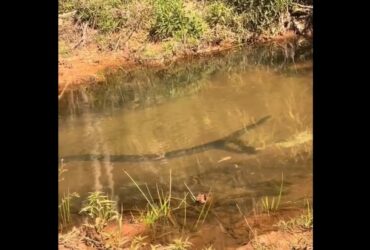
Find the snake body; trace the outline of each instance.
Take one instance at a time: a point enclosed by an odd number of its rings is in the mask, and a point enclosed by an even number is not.
[[[247,153],[251,154],[256,152],[255,148],[250,146],[246,145],[238,138],[247,132],[259,126],[268,120],[271,116],[265,116],[257,121],[242,128],[233,132],[225,137],[206,143],[192,147],[170,151],[162,154],[153,154],[131,155],[122,154],[118,155],[110,155],[109,158],[110,162],[134,162],[153,161],[157,161],[165,159],[170,159],[179,157],[187,155],[191,155],[213,149],[217,149],[241,153]],[[96,160],[103,161],[106,155],[83,154],[84,155],[74,155],[63,157],[63,162],[80,161],[89,161]],[[234,144],[238,149],[230,147],[230,144]]]

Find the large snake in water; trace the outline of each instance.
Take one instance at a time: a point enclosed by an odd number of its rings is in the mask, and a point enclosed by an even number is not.
[[[253,147],[245,145],[238,137],[255,128],[262,124],[270,118],[270,116],[265,116],[257,121],[242,128],[220,139],[216,140],[203,144],[188,148],[175,150],[163,153],[164,154],[153,154],[131,155],[109,155],[110,162],[134,162],[153,161],[157,161],[165,159],[169,159],[178,157],[203,152],[212,149],[217,149],[241,153],[247,153],[251,154],[256,153],[256,149]],[[81,155],[75,155],[63,157],[63,162],[78,161],[104,160],[105,155],[100,155],[85,154]],[[237,149],[230,147],[230,144],[233,144],[240,149]]]

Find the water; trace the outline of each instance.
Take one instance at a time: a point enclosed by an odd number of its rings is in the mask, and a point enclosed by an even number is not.
[[[77,212],[82,201],[91,191],[104,191],[124,208],[144,207],[146,201],[124,172],[125,169],[141,186],[146,183],[154,195],[156,184],[168,191],[170,168],[172,172],[172,191],[174,196],[181,198],[186,190],[185,182],[195,194],[207,192],[211,189],[215,200],[214,211],[231,216],[238,213],[235,206],[236,201],[246,214],[256,208],[263,196],[278,196],[283,174],[284,189],[281,206],[290,207],[304,206],[304,200],[312,198],[312,64],[310,48],[297,49],[294,62],[284,59],[284,51],[269,46],[257,49],[252,53],[242,50],[228,53],[211,58],[197,59],[171,66],[167,69],[145,69],[129,72],[119,72],[109,77],[106,84],[78,87],[65,93],[59,105],[59,158],[86,154],[103,155],[103,159],[87,161],[71,161],[63,164],[67,171],[60,185],[60,194],[67,192],[77,192],[82,197],[75,202],[73,211]],[[243,142],[260,150],[254,155],[215,149],[171,159],[142,162],[111,161],[111,155],[123,155],[162,154],[169,151],[191,147],[219,139],[266,115],[272,115],[270,120],[240,137]],[[287,147],[276,147],[276,143],[282,143]]]

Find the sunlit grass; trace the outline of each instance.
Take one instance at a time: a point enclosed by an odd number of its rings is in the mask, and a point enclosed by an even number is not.
[[[280,229],[285,231],[304,230],[308,230],[313,228],[313,215],[312,208],[308,200],[306,200],[307,206],[307,207],[303,213],[299,216],[288,221],[279,221],[277,225]]]
[[[59,226],[61,230],[62,230],[71,223],[71,199],[79,197],[79,194],[75,192],[71,193],[70,194],[69,189],[67,189],[67,193],[63,193],[63,194],[59,200],[58,204]],[[64,164],[62,160],[61,163],[58,169],[58,182],[60,182],[64,181],[63,173],[64,174],[68,170],[64,168]]]
[[[128,172],[124,170],[125,174],[129,177],[144,198],[147,202],[149,208],[142,212],[140,217],[141,217],[143,222],[148,225],[152,225],[160,219],[164,218],[168,219],[171,223],[175,223],[171,215],[171,198],[172,175],[170,170],[170,187],[168,196],[163,194],[163,190],[159,191],[158,185],[156,185],[159,204],[154,202],[154,199],[147,186],[148,195],[146,194],[134,179],[130,176]],[[148,198],[151,197],[151,199]]]
[[[147,205],[146,209],[140,212],[140,220],[147,225],[153,226],[160,222],[161,225],[168,224],[180,229],[183,234],[187,228],[193,231],[198,230],[201,225],[203,225],[211,209],[212,203],[207,201],[201,205],[200,209],[193,192],[192,192],[188,186],[184,183],[189,192],[184,192],[183,198],[177,198],[172,195],[172,174],[170,170],[170,185],[168,194],[164,194],[163,189],[160,189],[156,183],[156,198],[152,195],[146,184],[147,193],[145,193],[138,183],[132,178],[128,172],[124,170],[125,173],[130,179],[146,201]],[[196,212],[198,217],[189,225],[188,216],[189,209]],[[210,197],[211,188],[207,194]],[[182,214],[183,218],[179,221],[179,216],[181,217]],[[188,201],[189,196],[191,201]]]
[[[63,194],[59,202],[59,207],[58,205],[59,213],[59,225],[61,229],[62,229],[67,226],[71,223],[71,201],[74,197],[75,198],[79,197],[78,193],[75,192],[71,193],[69,191],[69,189],[68,189],[66,194]]]
[[[280,187],[279,191],[279,195],[276,197],[270,197],[266,196],[261,199],[262,209],[262,211],[267,213],[269,216],[270,212],[275,212],[279,209],[280,205],[283,188],[283,183],[284,181],[283,176],[283,172],[282,174],[282,178]]]
[[[147,237],[148,236],[136,236],[132,241],[129,249],[132,250],[137,250],[141,249],[147,245],[149,243],[145,242],[145,241]]]
[[[92,192],[87,198],[84,202],[84,204],[79,214],[85,214],[93,220],[97,229],[102,230],[107,224],[109,222],[113,220],[117,220],[120,218],[119,214],[117,210],[117,205],[115,201],[109,199],[104,193],[99,191],[95,192]]]

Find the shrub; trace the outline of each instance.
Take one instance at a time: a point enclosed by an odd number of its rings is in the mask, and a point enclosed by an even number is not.
[[[209,7],[208,7],[206,16],[206,20],[210,25],[212,27],[218,25],[216,24],[228,25],[232,23],[233,17],[233,9],[222,2],[217,2],[212,3]]]
[[[118,31],[127,20],[128,19],[124,16],[124,12],[121,10],[122,2],[121,0],[77,0],[76,7],[76,18],[81,22],[88,22],[89,26],[95,29],[97,29],[103,32],[111,32]]]
[[[154,0],[154,9],[155,21],[152,27],[150,32],[150,36],[156,40],[161,40],[170,37],[178,36],[183,38],[187,36],[199,38],[202,34],[204,30],[204,22],[198,14],[186,12],[182,0]]]
[[[278,23],[280,17],[288,11],[288,7],[292,4],[292,0],[227,0],[229,4],[233,6],[238,13],[242,13],[245,18],[245,28],[246,28],[252,31],[261,33],[273,29],[274,24]]]
[[[58,12],[59,14],[69,12],[74,10],[76,2],[76,0],[59,0],[58,3]]]
[[[81,213],[87,214],[91,219],[95,220],[95,225],[99,227],[99,228],[103,227],[106,223],[114,219],[118,219],[118,214],[116,206],[116,202],[111,200],[105,195],[101,192],[93,192],[88,196],[83,207],[80,212]]]

